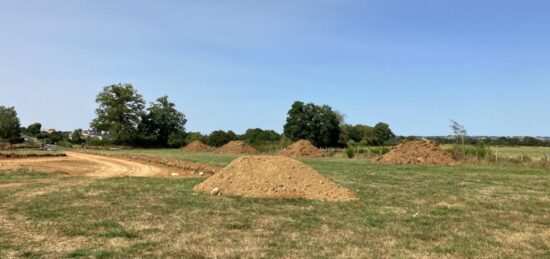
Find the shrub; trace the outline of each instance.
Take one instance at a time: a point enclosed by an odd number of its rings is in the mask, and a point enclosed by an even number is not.
[[[351,159],[355,157],[355,152],[354,148],[350,147],[349,146],[346,150],[346,153],[347,157]]]

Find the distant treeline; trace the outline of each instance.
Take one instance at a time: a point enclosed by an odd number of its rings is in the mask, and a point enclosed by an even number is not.
[[[482,143],[486,145],[495,146],[531,146],[550,147],[550,140],[544,140],[533,137],[505,137],[491,138],[469,137],[465,137],[465,144],[474,145]],[[426,137],[441,144],[454,144],[457,142],[455,138],[441,137]]]

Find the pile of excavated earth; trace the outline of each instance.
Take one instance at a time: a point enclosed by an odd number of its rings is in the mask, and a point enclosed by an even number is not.
[[[194,141],[185,146],[183,149],[186,152],[210,152],[214,151],[214,148],[205,144],[198,140]]]
[[[219,148],[218,148],[216,152],[224,154],[258,154],[259,152],[257,149],[250,145],[242,141],[230,141],[230,142]]]
[[[408,140],[394,147],[386,154],[377,158],[376,161],[380,163],[404,164],[425,165],[455,165],[458,163],[455,157],[449,152],[441,149],[435,141],[427,140]]]
[[[327,156],[327,154],[319,149],[310,142],[311,141],[305,140],[299,140],[288,147],[279,153],[280,155],[292,157],[311,157],[316,158],[323,157]]]
[[[259,198],[300,199],[304,199],[326,201],[348,201],[357,199],[356,193],[329,180],[310,167],[299,161],[287,157],[279,156],[245,156],[235,160],[219,173],[214,175],[203,182],[194,187],[194,191],[213,195],[236,196]]]

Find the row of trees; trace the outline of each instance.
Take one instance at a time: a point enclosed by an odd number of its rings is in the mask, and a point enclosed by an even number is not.
[[[180,144],[185,137],[185,125],[187,121],[183,113],[176,110],[174,103],[170,102],[167,96],[160,97],[146,108],[145,102],[140,94],[129,84],[117,84],[104,87],[102,91],[96,96],[96,102],[100,105],[96,110],[97,117],[91,123],[91,128],[99,132],[105,132],[109,134],[114,144],[121,144],[141,146],[172,146]]]
[[[329,106],[325,105],[319,106],[312,103],[307,104],[297,101],[292,106],[288,113],[287,121],[284,127],[284,135],[294,141],[301,139],[306,139],[310,141],[315,145],[321,147],[327,147],[346,146],[358,144],[369,145],[382,145],[387,141],[395,137],[388,124],[381,122],[373,127],[360,124],[356,125],[344,124],[343,119],[343,115],[335,111]]]
[[[187,120],[184,114],[176,109],[175,104],[169,100],[167,96],[160,97],[148,105],[134,87],[129,84],[115,84],[103,88],[96,98],[98,105],[96,111],[97,117],[89,124],[93,130],[108,137],[103,143],[149,147],[179,146],[196,140],[200,140],[212,146],[220,146],[232,140],[240,139],[252,144],[258,145],[280,141],[283,137],[291,141],[306,139],[320,147],[333,147],[357,144],[372,145],[381,145],[385,142],[395,137],[388,124],[380,123],[372,127],[365,125],[351,125],[343,123],[343,116],[326,105],[319,106],[312,103],[295,102],[289,111],[283,135],[272,130],[252,129],[247,130],[243,135],[238,135],[231,131],[216,130],[207,136],[197,132],[185,133],[185,125]],[[21,128],[14,108],[0,107],[0,138],[14,142],[19,141],[21,133],[40,139],[48,139],[53,143],[65,140],[75,144],[81,144],[84,140],[81,129],[76,130],[69,136],[65,136],[58,132],[49,133],[41,132],[41,123],[34,123],[25,128]]]
[[[146,109],[142,96],[129,84],[118,84],[104,87],[95,100],[100,105],[96,110],[97,117],[91,123],[92,129],[109,134],[114,144],[125,144],[139,146],[176,146],[196,140],[200,140],[212,146],[220,146],[232,140],[242,139],[252,144],[259,144],[278,141],[283,137],[274,130],[250,129],[240,137],[232,131],[215,131],[208,135],[202,135],[196,132],[190,133],[185,133],[185,125],[187,121],[184,114],[176,110],[174,103],[170,102],[167,96],[160,97]],[[373,145],[380,145],[395,136],[386,123],[380,123],[373,127],[362,125],[343,125],[343,116],[326,105],[319,106],[312,103],[295,102],[288,113],[287,121],[284,127],[284,136],[293,141],[304,139],[310,140],[314,144],[321,147],[327,147],[344,146],[351,143],[357,143]]]
[[[184,139],[183,143],[186,144],[190,143],[196,140],[198,140],[208,145],[218,147],[222,146],[229,142],[233,140],[241,140],[253,145],[262,145],[277,142],[281,140],[283,136],[276,132],[272,130],[265,130],[257,128],[252,129],[248,129],[243,135],[239,135],[230,130],[228,131],[218,130],[211,133],[207,135],[203,135],[199,132],[193,132],[187,133]]]
[[[497,137],[498,138],[479,137],[465,136],[463,139],[465,145],[475,145],[482,144],[494,146],[531,146],[546,147],[550,147],[550,141],[536,138],[532,137]],[[456,138],[438,137],[429,137],[429,138],[441,144],[453,144],[457,142]],[[462,141],[462,139],[457,141]]]

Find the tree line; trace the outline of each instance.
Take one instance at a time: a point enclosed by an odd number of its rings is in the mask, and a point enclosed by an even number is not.
[[[96,145],[126,145],[140,147],[178,147],[197,140],[213,146],[221,146],[232,140],[243,140],[254,145],[259,145],[281,141],[296,141],[302,139],[308,140],[318,147],[343,147],[351,145],[381,145],[395,137],[388,124],[382,122],[372,127],[360,124],[356,125],[344,124],[343,115],[335,111],[329,105],[319,105],[297,101],[290,108],[282,135],[272,130],[265,130],[257,128],[249,129],[242,135],[238,135],[231,131],[218,130],[206,135],[196,132],[187,132],[185,127],[187,120],[183,112],[178,111],[174,103],[169,100],[168,96],[160,96],[153,102],[146,104],[143,98],[131,84],[115,84],[104,87],[96,97],[97,108],[95,112],[96,116],[90,124],[90,128],[105,138],[99,139],[91,137],[86,139],[86,143]],[[15,142],[21,141],[21,133],[53,143],[67,142],[73,144],[81,144],[85,142],[82,129],[76,129],[69,135],[58,132],[42,132],[40,123],[34,123],[25,128],[21,128],[14,108],[0,107],[0,138]]]

